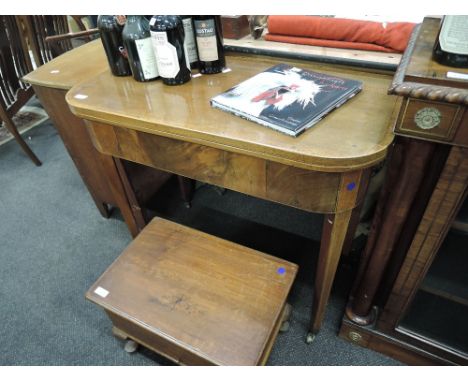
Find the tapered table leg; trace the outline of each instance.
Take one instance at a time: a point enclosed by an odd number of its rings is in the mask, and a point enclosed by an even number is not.
[[[348,232],[351,229],[355,230],[356,225],[350,224],[353,213],[354,209],[359,207],[365,194],[370,174],[370,169],[341,174],[342,178],[337,198],[336,214],[326,214],[324,219],[319,257],[316,271],[310,328],[309,332],[306,339],[306,343],[311,343],[320,329],[325,312],[327,302],[329,298],[333,282],[346,237],[352,234]]]

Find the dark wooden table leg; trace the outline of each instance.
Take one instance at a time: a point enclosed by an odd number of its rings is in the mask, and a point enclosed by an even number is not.
[[[136,196],[130,182],[126,171],[121,159],[114,157],[109,157],[112,158],[115,166],[115,169],[119,178],[120,182],[115,179],[113,181],[112,189],[116,191],[115,197],[117,201],[118,207],[120,209],[126,223],[133,237],[136,237],[139,232],[146,226],[146,224],[141,207],[137,200]]]
[[[350,229],[350,224],[354,208],[362,203],[363,196],[368,184],[370,173],[369,169],[357,171],[342,174],[339,192],[338,192],[336,209],[338,212],[334,214],[327,214],[324,218],[320,250],[315,280],[310,330],[306,338],[306,343],[311,343],[320,329],[331,290],[336,271],[343,248],[346,237]]]
[[[145,222],[141,210],[133,210],[129,201],[126,190],[124,188],[122,177],[126,175],[120,171],[122,166],[119,159],[111,156],[103,155],[101,163],[108,179],[108,183],[114,195],[117,207],[119,208],[133,238],[134,236],[135,238],[145,225]]]
[[[191,203],[193,195],[195,188],[195,180],[185,177],[181,176],[177,176],[180,190],[182,198],[184,201],[186,207],[189,208],[191,207]]]

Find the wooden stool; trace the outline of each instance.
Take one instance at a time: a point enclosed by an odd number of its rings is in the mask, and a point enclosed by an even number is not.
[[[113,331],[118,337],[130,339],[180,364],[187,365],[262,365],[266,362],[283,319],[287,297],[298,269],[297,265],[160,218],[155,218],[137,237],[86,293],[86,298],[104,308],[114,325]]]

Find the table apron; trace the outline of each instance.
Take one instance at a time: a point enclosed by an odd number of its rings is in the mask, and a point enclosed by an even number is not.
[[[349,173],[323,172],[303,169],[248,155],[233,152],[198,144],[102,123],[86,121],[94,145],[100,152],[208,183],[310,212],[321,213],[335,213],[351,209],[361,202],[360,198],[356,198],[350,203],[338,203],[338,196],[343,188],[343,179],[349,177]],[[361,173],[354,169],[353,174]]]

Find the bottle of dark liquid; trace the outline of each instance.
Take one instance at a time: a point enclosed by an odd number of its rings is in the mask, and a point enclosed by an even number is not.
[[[124,47],[122,39],[122,32],[125,22],[124,16],[120,16],[108,15],[99,15],[97,21],[97,27],[99,28],[101,39],[107,58],[112,74],[116,76],[124,76],[131,75],[131,72],[127,57],[127,54]]]
[[[434,60],[443,65],[451,66],[455,67],[468,68],[468,16],[456,15],[448,15],[443,18],[439,32],[433,50],[433,56]]]
[[[194,25],[199,58],[199,69],[202,74],[212,74],[221,72],[225,65],[225,58],[222,34],[222,30],[220,16],[193,16]]]
[[[132,74],[135,80],[142,82],[153,80],[159,76],[157,67],[156,58],[154,53],[150,35],[149,21],[143,16],[132,15],[127,17],[127,21],[122,33],[124,45],[127,51]]]
[[[185,35],[182,20],[179,16],[161,15],[157,15],[152,18],[150,22],[151,37],[156,57],[159,74],[166,85],[179,85],[188,82],[191,78],[191,73],[187,50],[184,44]]]
[[[184,29],[185,33],[185,38],[184,43],[187,51],[191,69],[198,69],[199,65],[198,60],[198,54],[196,42],[192,16],[186,15],[181,16]]]

